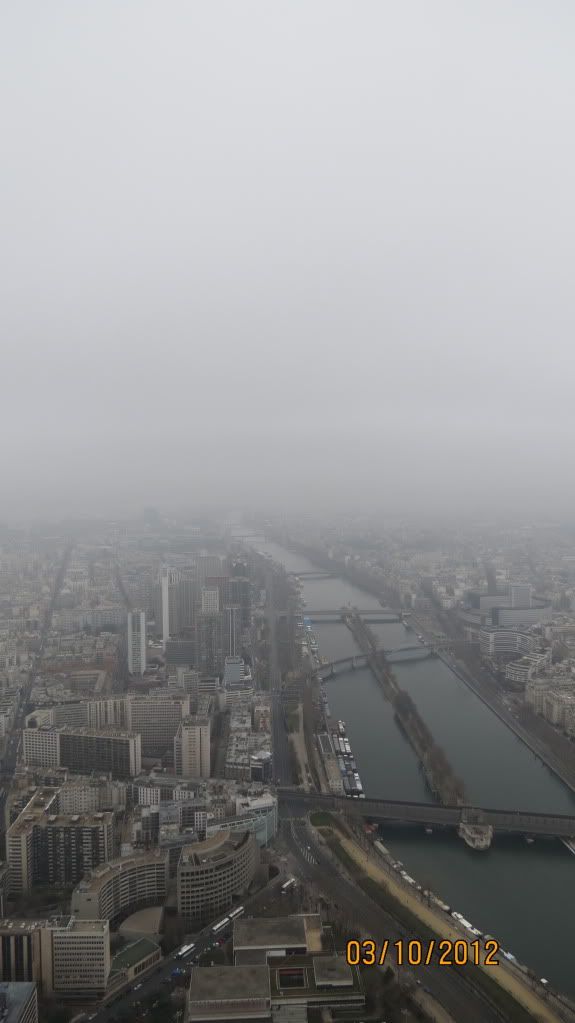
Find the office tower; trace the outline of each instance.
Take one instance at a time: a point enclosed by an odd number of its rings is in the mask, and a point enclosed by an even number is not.
[[[153,589],[152,601],[156,626],[156,631],[160,633],[165,650],[169,639],[192,628],[194,624],[196,603],[199,599],[199,589],[194,573],[190,570],[180,570],[163,565],[160,575],[159,581]]]
[[[210,746],[211,724],[209,718],[194,716],[189,716],[182,721],[174,740],[174,762],[176,775],[183,777],[200,778],[206,778],[210,777],[211,764],[210,759]]]
[[[130,674],[143,675],[146,669],[146,619],[145,612],[140,610],[133,610],[128,613],[127,642],[128,664],[128,670]]]
[[[140,734],[142,756],[161,756],[173,747],[173,742],[182,718],[186,717],[190,711],[189,696],[166,693],[166,695],[141,697],[136,696],[128,697],[126,701],[127,709],[127,726],[130,731]]]
[[[169,593],[170,583],[170,569],[166,566],[162,566],[160,583],[161,591],[161,618],[162,640],[164,651],[167,642],[170,637]]]
[[[222,668],[225,653],[224,638],[224,612],[200,613],[197,618],[196,629],[196,647],[195,666],[202,674],[219,674]]]
[[[225,636],[225,652],[226,656],[236,656],[240,648],[241,626],[241,610],[239,605],[231,605],[224,608]]]
[[[3,981],[16,981],[18,987],[35,980],[44,996],[57,995],[82,998],[104,995],[110,971],[110,941],[108,920],[81,920],[65,917],[53,922],[48,920],[13,919],[0,922],[0,975]],[[29,1023],[28,1017],[16,1018],[19,1023]]]
[[[230,604],[240,606],[240,621],[242,630],[250,630],[252,619],[252,587],[250,579],[245,576],[234,576],[230,577]]]
[[[81,992],[85,997],[102,996],[106,990],[111,967],[109,924],[108,920],[79,920],[71,917],[67,922],[41,928],[40,936],[43,990],[44,994],[56,993],[63,996]]]

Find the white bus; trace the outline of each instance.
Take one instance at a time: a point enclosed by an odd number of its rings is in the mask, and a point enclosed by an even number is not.
[[[227,916],[212,927],[213,934],[217,934],[227,926],[228,926],[230,922],[230,918]]]
[[[185,958],[195,949],[195,944],[186,944],[181,947],[176,954],[176,958],[181,959]]]
[[[230,912],[229,916],[230,920],[234,920],[243,914],[245,910],[243,906],[240,906]]]
[[[292,877],[281,886],[281,894],[286,894],[294,887],[296,883],[296,878]]]

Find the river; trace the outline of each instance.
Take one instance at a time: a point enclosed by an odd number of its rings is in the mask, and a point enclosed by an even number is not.
[[[558,841],[538,840],[530,846],[522,838],[496,837],[489,852],[474,852],[453,834],[437,832],[429,836],[421,831],[386,827],[381,829],[384,842],[412,875],[429,886],[482,931],[496,936],[505,948],[564,993],[575,996],[575,857]],[[410,693],[427,724],[464,781],[471,802],[481,806],[575,814],[575,796],[440,660],[431,659],[393,667],[400,685]],[[341,674],[327,683],[331,715],[344,720],[367,796],[424,801],[431,800],[412,749],[397,725],[390,707],[368,669]],[[341,578],[305,581],[303,595],[308,609],[336,609],[348,603],[364,608],[379,607],[377,600]],[[333,660],[358,650],[345,624],[314,624],[321,654]],[[292,572],[314,571],[314,566],[307,559],[273,543],[257,545]],[[413,639],[413,634],[399,623],[372,625],[388,651]]]

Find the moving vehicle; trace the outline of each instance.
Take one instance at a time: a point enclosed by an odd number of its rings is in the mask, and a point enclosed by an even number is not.
[[[176,958],[179,959],[187,958],[191,953],[195,947],[194,943],[182,945],[180,949],[176,952]]]

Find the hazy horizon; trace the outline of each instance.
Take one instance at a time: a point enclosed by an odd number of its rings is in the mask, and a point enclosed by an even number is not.
[[[574,8],[561,0],[546,4],[425,2],[344,4],[336,0],[288,4],[101,2],[96,5],[30,2],[4,9],[0,42],[4,135],[1,274],[3,487],[0,521],[72,515],[130,514],[143,508],[221,505],[323,511],[365,507],[399,513],[481,512],[570,514],[575,494],[568,467],[575,422],[572,394],[575,315],[570,272],[575,244],[572,119]]]

